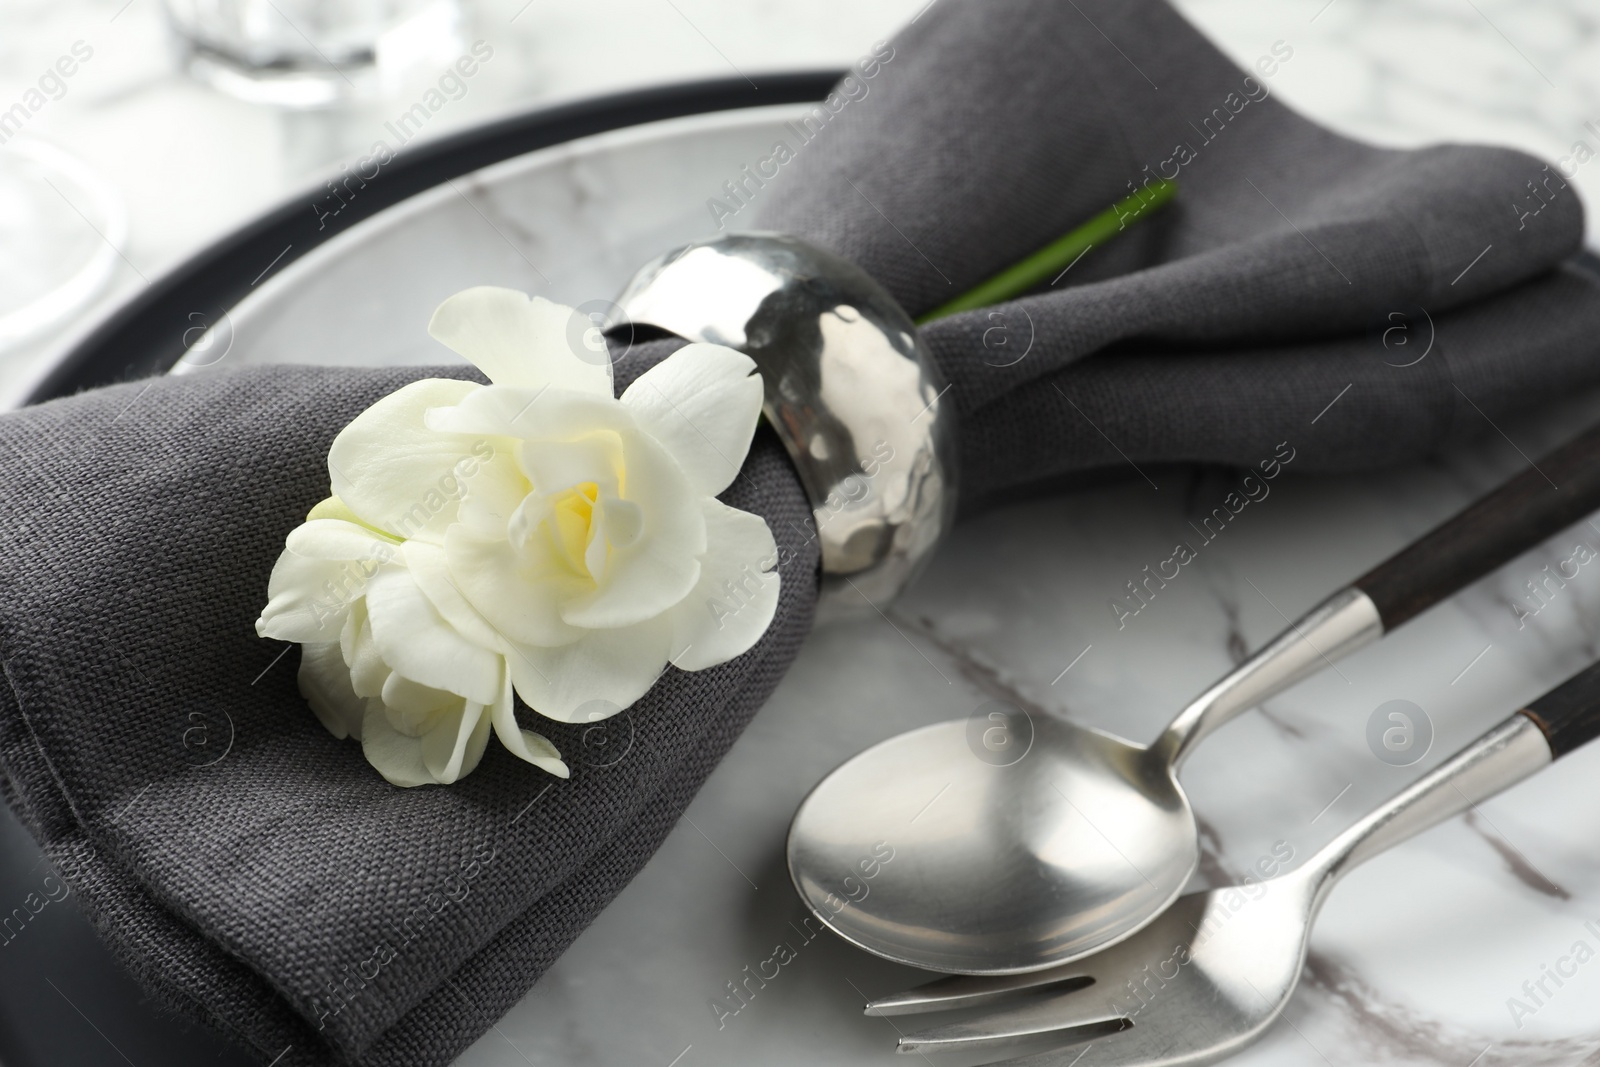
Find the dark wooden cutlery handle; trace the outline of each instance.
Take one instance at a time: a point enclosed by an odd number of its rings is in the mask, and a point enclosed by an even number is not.
[[[1352,583],[1374,602],[1386,633],[1525,551],[1600,508],[1600,429],[1598,425],[1552,452]]]
[[[1550,746],[1553,757],[1559,758],[1600,735],[1600,663],[1596,663],[1553,690],[1537,699],[1521,712],[1539,726]]]

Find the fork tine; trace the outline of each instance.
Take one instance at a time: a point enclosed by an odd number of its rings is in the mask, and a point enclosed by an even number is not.
[[[1075,1043],[1114,1033],[1132,1025],[1130,1020],[1114,1007],[1079,996],[1074,991],[1028,1002],[1018,1007],[995,1011],[976,1019],[950,1023],[902,1036],[897,1051],[905,1053],[990,1051],[1017,1052],[1020,1046],[1048,1038],[1057,1046]]]
[[[1067,993],[1091,985],[1094,979],[1076,967],[1059,967],[1051,970],[1010,976],[952,976],[936,980],[902,992],[871,1001],[865,1006],[864,1015],[884,1017],[968,1008],[1010,998],[1014,995],[1037,992]]]
[[[1141,1067],[1169,1067],[1177,1063],[1192,1065],[1213,1063],[1238,1052],[1248,1041],[1216,1041],[1212,1035],[1198,1042],[1163,1025],[1143,1025],[1134,1019],[1118,1033],[1061,1035],[1057,1040],[1040,1040],[1033,1049],[1013,1051],[1014,1058],[984,1061],[984,1067]]]

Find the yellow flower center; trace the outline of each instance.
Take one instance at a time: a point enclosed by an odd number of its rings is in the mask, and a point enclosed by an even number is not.
[[[599,495],[599,486],[593,481],[581,483],[556,494],[552,501],[551,534],[556,550],[568,567],[577,574],[590,577],[586,554],[591,539],[594,507]]]

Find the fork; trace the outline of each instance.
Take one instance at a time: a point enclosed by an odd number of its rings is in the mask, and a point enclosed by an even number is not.
[[[1284,1010],[1300,976],[1315,915],[1338,879],[1360,863],[1506,789],[1600,734],[1600,666],[1598,662],[1517,712],[1347,829],[1298,868],[1248,887],[1226,887],[1184,895],[1150,925],[1131,938],[1076,963],[1045,971],[1005,977],[950,977],[867,1004],[867,1015],[890,1016],[999,1004],[996,1011],[903,1036],[896,1051],[1027,1054],[1004,1062],[1033,1067],[1148,1067],[1210,1063],[1236,1053],[1263,1036]]]

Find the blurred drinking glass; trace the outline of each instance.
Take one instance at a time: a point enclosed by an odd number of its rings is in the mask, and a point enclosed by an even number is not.
[[[323,108],[354,99],[373,99],[394,88],[408,68],[459,52],[461,11],[456,0],[166,0],[166,10],[183,60],[192,77],[243,100],[292,108]]]

